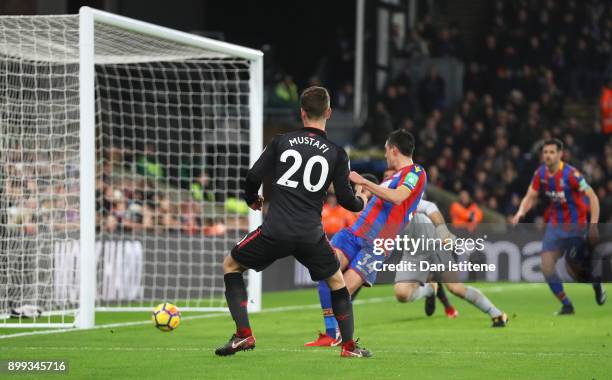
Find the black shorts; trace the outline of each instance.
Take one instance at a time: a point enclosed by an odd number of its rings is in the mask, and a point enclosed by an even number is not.
[[[231,256],[241,265],[247,268],[261,271],[277,260],[288,256],[292,256],[309,270],[312,281],[320,281],[328,278],[338,271],[339,267],[339,263],[333,249],[324,234],[317,243],[307,243],[294,241],[278,240],[264,235],[260,227],[246,235],[231,251]]]

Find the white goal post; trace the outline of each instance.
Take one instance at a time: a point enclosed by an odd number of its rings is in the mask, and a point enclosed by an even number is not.
[[[0,16],[0,144],[0,211],[0,317],[0,328],[64,327],[93,328],[96,311],[150,311],[156,302],[175,302],[182,311],[224,311],[222,259],[245,232],[261,225],[261,213],[246,209],[239,199],[241,178],[262,152],[263,118],[263,52],[84,7],[75,16]],[[248,271],[249,311],[261,310],[261,273]]]

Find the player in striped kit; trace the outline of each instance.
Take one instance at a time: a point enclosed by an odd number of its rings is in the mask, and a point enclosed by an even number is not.
[[[374,239],[383,238],[395,238],[410,221],[415,213],[426,187],[427,177],[424,169],[411,160],[415,145],[414,137],[408,131],[398,130],[390,134],[385,147],[385,155],[388,167],[396,172],[379,185],[354,172],[348,177],[357,185],[361,185],[365,191],[371,192],[373,196],[352,227],[344,229],[335,234],[331,241],[339,260],[347,288],[352,296],[362,285],[371,286],[375,281],[377,272],[375,268],[377,262],[383,262],[390,252],[378,255],[374,254]],[[326,346],[338,344],[340,341],[336,335],[336,326],[331,308],[330,292],[327,284],[319,281],[319,295],[326,322],[327,334],[321,334],[317,340],[307,343],[306,346]]]
[[[598,240],[597,226],[600,210],[599,201],[595,193],[578,170],[561,160],[563,152],[563,143],[556,138],[545,142],[542,148],[544,163],[535,171],[529,188],[512,220],[512,224],[517,224],[533,206],[538,196],[542,195],[549,199],[549,204],[544,213],[544,219],[547,225],[543,241],[541,260],[542,271],[551,290],[563,305],[558,315],[574,314],[574,307],[564,291],[563,284],[556,272],[555,266],[558,260],[565,255],[568,272],[576,279],[576,274],[572,272],[572,265],[571,261],[580,263],[586,259],[587,251],[587,234],[589,242],[594,243]],[[606,293],[600,282],[593,282],[596,302],[602,306],[606,299]]]

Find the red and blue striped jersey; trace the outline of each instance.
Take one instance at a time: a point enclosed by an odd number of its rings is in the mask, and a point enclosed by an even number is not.
[[[402,231],[403,227],[408,224],[415,213],[419,202],[425,190],[427,182],[427,176],[422,166],[416,164],[412,164],[403,168],[385,180],[381,185],[388,188],[395,189],[401,186],[405,186],[412,191],[407,199],[399,205],[395,205],[391,202],[383,200],[376,196],[372,196],[364,210],[359,214],[358,218],[351,228],[354,235],[361,237],[372,242],[376,238],[393,238]]]
[[[555,224],[582,224],[588,222],[589,202],[585,193],[589,186],[580,172],[572,166],[561,161],[559,165],[559,169],[553,174],[549,173],[544,163],[536,170],[533,176],[531,184],[532,189],[546,196],[550,201],[549,205],[544,212],[544,218],[545,222]]]

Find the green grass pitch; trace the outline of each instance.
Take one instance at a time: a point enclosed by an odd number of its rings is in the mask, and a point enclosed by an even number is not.
[[[430,379],[612,379],[612,316],[610,304],[596,306],[590,285],[567,285],[567,292],[574,302],[577,314],[573,316],[557,317],[552,314],[559,306],[545,284],[487,284],[480,287],[491,300],[508,313],[511,321],[506,329],[493,329],[487,316],[462,300],[450,297],[460,314],[457,320],[448,320],[440,310],[431,318],[423,314],[423,303],[399,304],[393,299],[391,286],[380,286],[362,291],[355,306],[356,335],[375,355],[369,359],[341,359],[338,348],[305,348],[302,343],[315,337],[317,329],[323,329],[316,290],[264,294],[264,306],[268,311],[251,316],[251,323],[258,341],[256,350],[229,357],[216,357],[212,350],[226,341],[234,329],[230,315],[184,313],[182,326],[170,334],[157,331],[150,323],[56,334],[14,337],[0,340],[0,359],[63,359],[69,361],[69,377],[80,378],[122,379],[127,378],[224,379],[294,378],[313,379],[374,379],[397,378]],[[97,324],[149,320],[148,313],[98,313]],[[24,331],[0,329],[2,335],[19,333]],[[9,377],[26,378],[23,374]]]

